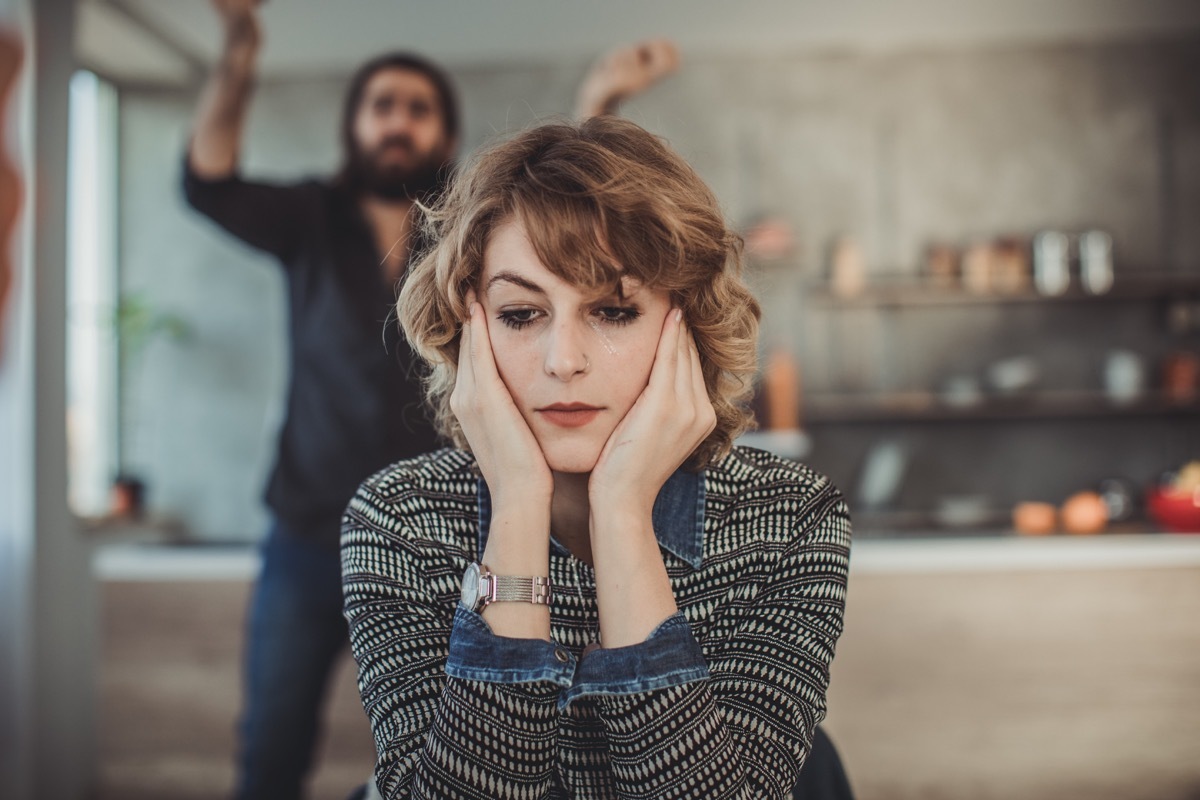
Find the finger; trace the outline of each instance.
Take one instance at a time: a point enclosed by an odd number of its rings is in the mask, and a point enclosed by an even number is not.
[[[467,317],[463,327],[463,347],[468,358],[468,367],[473,373],[474,367],[474,339],[473,330],[475,326],[475,310],[478,303],[473,289],[469,289],[466,296],[467,306]]]
[[[673,43],[667,39],[651,39],[639,43],[632,48],[636,54],[638,63],[646,78],[652,81],[660,78],[675,70],[678,62],[678,54]]]
[[[698,346],[693,338],[692,345],[692,358],[694,366],[695,386],[695,392],[707,421],[705,432],[705,437],[716,429],[718,421],[716,409],[713,404],[705,378],[704,368],[700,356]]]
[[[703,369],[699,356],[699,351],[694,336],[689,333],[688,340],[688,359],[691,369],[691,376],[693,383],[693,388],[697,388],[706,393],[706,390],[704,382]]]
[[[676,70],[679,63],[679,53],[677,48],[671,40],[663,38],[654,40],[648,43],[654,74],[658,77],[662,77]]]
[[[458,358],[458,376],[457,381],[461,385],[464,380],[473,379],[472,348],[472,323],[474,304],[470,304],[468,308],[468,317],[461,325]]]
[[[711,404],[708,394],[707,386],[705,382],[703,367],[700,360],[698,348],[693,337],[689,337],[690,342],[689,353],[689,361],[692,366],[691,374],[692,380],[692,391],[702,404]]]
[[[686,324],[681,323],[677,347],[677,361],[675,373],[676,379],[676,391],[679,398],[688,398],[691,394],[693,385],[691,371],[692,365],[690,355],[691,332]]]
[[[460,332],[460,338],[458,356],[458,365],[460,370],[465,369],[469,369],[470,365],[471,333],[473,305],[469,305],[467,311],[467,318],[461,323]]]
[[[664,40],[665,51],[668,62],[668,71],[674,71],[679,68],[681,61],[681,56],[680,51],[676,44],[670,40]]]
[[[690,329],[686,329],[681,337],[680,360],[677,383],[678,400],[679,406],[691,408],[694,414],[692,424],[707,427],[708,417],[706,406],[710,406],[704,386],[702,370],[694,337]]]
[[[473,303],[474,311],[472,315],[472,340],[474,345],[472,353],[473,365],[477,380],[487,380],[498,375],[490,340],[490,332],[487,322],[487,317],[480,302]]]
[[[679,309],[672,308],[668,313],[665,318],[649,380],[650,386],[662,386],[669,387],[674,384],[679,355],[679,339],[681,331],[680,313]]]

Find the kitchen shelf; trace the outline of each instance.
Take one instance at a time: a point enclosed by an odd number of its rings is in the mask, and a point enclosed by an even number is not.
[[[1128,403],[1116,403],[1100,392],[1034,392],[1012,397],[991,397],[966,405],[954,405],[929,392],[830,394],[814,394],[805,397],[805,425],[908,422],[969,422],[995,420],[1049,420],[1121,417],[1200,417],[1200,400],[1182,403],[1152,394]]]
[[[1076,285],[1062,295],[1041,295],[1032,290],[1010,293],[974,292],[961,288],[941,287],[910,279],[900,279],[877,282],[852,295],[839,295],[824,284],[809,287],[805,300],[815,307],[874,307],[990,305],[1103,303],[1191,297],[1200,301],[1200,274],[1160,273],[1127,273],[1118,276],[1108,292],[1094,295],[1085,292]]]
[[[960,287],[939,289],[923,278],[875,277],[860,292],[848,297],[835,294],[828,283],[806,285],[800,301],[806,310],[802,361],[810,364],[801,403],[802,424],[813,441],[814,464],[844,488],[857,485],[875,448],[899,436],[922,449],[921,461],[905,471],[896,495],[915,505],[885,515],[857,513],[854,526],[869,538],[960,537],[973,540],[1012,537],[1011,506],[1020,499],[1042,490],[1064,497],[1104,476],[1120,475],[1145,485],[1164,469],[1193,457],[1200,420],[1200,397],[1179,398],[1160,391],[1167,383],[1152,366],[1166,353],[1195,351],[1200,311],[1200,263],[1187,272],[1121,272],[1109,292],[1091,296],[1078,285],[1062,295],[975,293]],[[1116,402],[1103,388],[1096,369],[1115,348],[1134,352],[1142,363],[1141,394],[1127,402]],[[1038,358],[1038,381],[1008,393],[997,388],[990,368],[1015,354]],[[923,507],[947,496],[984,497],[989,507],[964,511]],[[973,474],[973,447],[990,447],[988,467]],[[1154,532],[1148,524],[1136,533]]]

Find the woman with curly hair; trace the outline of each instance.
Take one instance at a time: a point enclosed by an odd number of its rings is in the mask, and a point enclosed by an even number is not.
[[[541,125],[480,152],[426,216],[430,247],[406,278],[397,309],[406,337],[430,366],[426,391],[438,426],[456,447],[395,464],[365,482],[343,517],[344,602],[363,696],[378,748],[376,787],[387,798],[790,798],[824,711],[830,664],[842,626],[850,530],[845,503],[827,480],[801,465],[732,443],[752,422],[745,405],[755,371],[759,307],[741,278],[740,239],[726,227],[715,197],[681,157],[633,123],[604,115],[584,122]]]

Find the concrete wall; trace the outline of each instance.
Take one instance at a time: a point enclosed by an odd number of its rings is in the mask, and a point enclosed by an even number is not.
[[[991,359],[1036,348],[1051,353],[1044,370],[1067,388],[1089,388],[1105,349],[1123,342],[1153,356],[1173,346],[1148,308],[1112,308],[1100,316],[1043,314],[1004,307],[970,311],[956,320],[919,315],[888,329],[879,315],[825,314],[807,308],[803,287],[823,275],[823,254],[836,234],[851,234],[863,244],[872,273],[915,272],[931,239],[961,244],[1002,234],[1028,235],[1042,228],[1102,227],[1113,234],[1119,270],[1200,270],[1200,118],[1200,39],[890,53],[808,52],[785,58],[711,57],[688,52],[682,73],[628,106],[627,115],[670,140],[716,189],[732,221],[742,226],[767,215],[783,218],[797,234],[797,255],[785,263],[753,265],[751,279],[766,301],[765,337],[801,355],[807,388],[817,391],[927,387],[955,369],[979,369]],[[122,435],[127,464],[149,476],[151,505],[185,518],[193,535],[206,539],[256,538],[265,523],[258,496],[271,456],[286,374],[280,282],[270,262],[237,245],[183,209],[176,185],[193,94],[130,90],[122,93],[122,284],[187,319],[196,334],[189,343],[156,342],[139,374],[124,376],[135,417]],[[943,491],[974,491],[973,480],[1005,483],[1013,462],[964,476],[960,455],[1011,441],[1011,454],[1050,451],[1025,482],[1052,491],[1099,477],[1128,462],[1142,480],[1174,458],[1170,425],[1144,420],[1119,423],[1111,445],[1097,443],[1096,430],[1055,426],[1034,432],[984,426],[923,442],[923,465],[904,501],[926,506]],[[290,177],[330,169],[337,160],[335,125],[341,81],[315,80],[260,87],[245,148],[247,174]],[[568,112],[585,61],[456,70],[466,114],[465,148],[543,115]],[[895,431],[887,427],[820,432],[812,461],[843,483],[851,483],[869,442]]]

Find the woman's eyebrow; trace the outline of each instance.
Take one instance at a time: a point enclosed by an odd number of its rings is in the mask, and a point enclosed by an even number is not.
[[[546,292],[537,284],[518,274],[510,271],[502,271],[495,274],[488,282],[484,290],[489,292],[493,285],[499,282],[508,282],[520,287],[539,294],[546,294]]]

